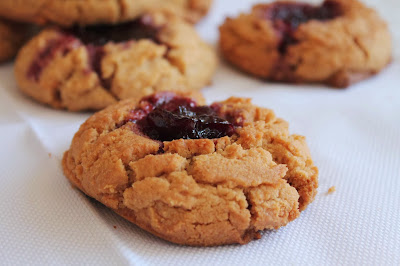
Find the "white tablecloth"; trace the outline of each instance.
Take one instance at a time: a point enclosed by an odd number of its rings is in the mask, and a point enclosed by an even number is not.
[[[13,78],[12,64],[0,66],[0,137],[1,141],[0,164],[0,264],[61,264],[210,265],[218,264],[231,265],[361,265],[400,265],[400,63],[399,50],[400,4],[399,0],[366,1],[375,6],[388,21],[393,32],[395,53],[393,63],[379,75],[345,90],[339,90],[321,86],[272,84],[248,77],[222,62],[212,86],[204,90],[208,102],[224,99],[231,95],[253,97],[256,104],[274,109],[277,114],[290,122],[291,132],[306,135],[315,162],[320,170],[320,189],[314,203],[296,220],[280,230],[265,232],[261,239],[244,246],[235,245],[209,248],[181,247],[156,238],[121,218],[73,188],[63,176],[60,165],[63,152],[68,148],[73,135],[90,113],[70,113],[54,110],[38,104],[20,94]],[[248,10],[254,1],[229,0],[217,0],[211,14],[197,27],[202,36],[211,43],[216,44],[217,28],[227,14],[234,15],[241,11]],[[337,191],[329,195],[325,192],[332,186],[336,186]]]

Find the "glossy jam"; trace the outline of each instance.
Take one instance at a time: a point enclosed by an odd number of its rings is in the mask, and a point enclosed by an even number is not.
[[[219,138],[225,136],[231,136],[235,130],[234,125],[218,115],[214,108],[207,106],[199,106],[191,99],[181,97],[168,93],[147,97],[140,102],[141,107],[132,111],[126,122],[130,121],[136,123],[143,134],[155,140],[164,141],[170,141],[176,139],[210,139]]]

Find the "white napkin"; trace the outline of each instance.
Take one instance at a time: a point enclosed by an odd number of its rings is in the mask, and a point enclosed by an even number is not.
[[[315,200],[298,219],[277,231],[266,231],[261,239],[244,246],[235,245],[209,248],[199,248],[178,246],[159,239],[133,225],[71,187],[63,175],[60,166],[60,161],[78,127],[90,114],[79,114],[53,110],[32,101],[18,92],[13,76],[11,64],[0,67],[0,137],[1,141],[0,158],[1,165],[0,170],[0,264],[88,264],[107,265],[114,264],[151,265],[333,265],[399,265],[400,261],[400,65],[399,50],[395,50],[394,62],[379,75],[345,90],[339,90],[321,86],[272,84],[249,77],[222,63],[211,86],[204,91],[207,101],[222,100],[231,95],[251,97],[256,104],[274,109],[277,115],[289,121],[292,133],[306,135],[315,162],[320,170],[320,184],[319,193]],[[232,15],[248,10],[254,1],[228,1],[218,0],[208,18],[198,26],[201,35],[213,44],[217,42],[217,27],[227,14]],[[395,40],[395,48],[399,47],[400,24],[398,12],[400,5],[398,0],[366,1],[375,6],[390,24]],[[332,186],[336,186],[337,191],[328,195],[327,190]]]

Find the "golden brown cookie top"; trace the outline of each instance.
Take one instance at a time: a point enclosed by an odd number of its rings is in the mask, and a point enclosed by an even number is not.
[[[259,237],[258,232],[265,229],[276,229],[295,219],[304,208],[314,199],[318,183],[318,171],[311,159],[304,137],[289,134],[286,122],[276,117],[271,110],[255,106],[247,99],[233,98],[207,106],[185,95],[164,92],[141,99],[129,99],[95,114],[84,123],[74,137],[69,151],[65,153],[63,161],[64,173],[71,182],[88,195],[95,198],[121,215],[149,232],[175,243],[194,245],[216,245],[234,243],[246,243],[252,239]]]
[[[179,16],[193,23],[201,19],[208,11],[212,4],[212,0],[171,0],[167,1],[163,0],[70,0],[66,1],[62,0],[7,0],[5,1],[0,1],[0,15],[18,21],[33,22],[41,24],[54,24],[63,26],[82,25],[105,24],[115,24],[134,19],[148,11],[157,9],[165,13]]]

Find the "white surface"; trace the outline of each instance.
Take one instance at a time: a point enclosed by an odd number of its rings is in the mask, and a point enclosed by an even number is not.
[[[400,265],[400,65],[399,50],[395,50],[394,63],[378,76],[345,90],[339,90],[316,86],[291,86],[266,83],[246,76],[222,63],[215,78],[213,86],[204,91],[208,101],[221,100],[231,95],[253,97],[255,103],[275,110],[277,114],[290,122],[291,132],[306,135],[315,162],[320,170],[320,189],[314,203],[295,221],[276,232],[265,232],[262,239],[243,246],[236,245],[210,248],[181,247],[158,239],[120,218],[111,211],[84,196],[71,187],[61,172],[60,163],[63,151],[67,149],[74,133],[89,114],[74,114],[53,110],[35,103],[21,95],[17,90],[10,65],[0,67],[0,137],[1,141],[0,166],[0,264],[59,264],[208,265],[220,264],[229,265],[361,265]],[[236,14],[241,10],[248,10],[253,1],[228,1],[218,0],[210,16],[197,27],[203,36],[212,43],[216,42],[218,25],[226,14]],[[376,6],[390,23],[396,42],[395,48],[399,47],[399,0],[385,1],[368,1]],[[330,195],[325,194],[330,186],[336,186],[337,191]]]

